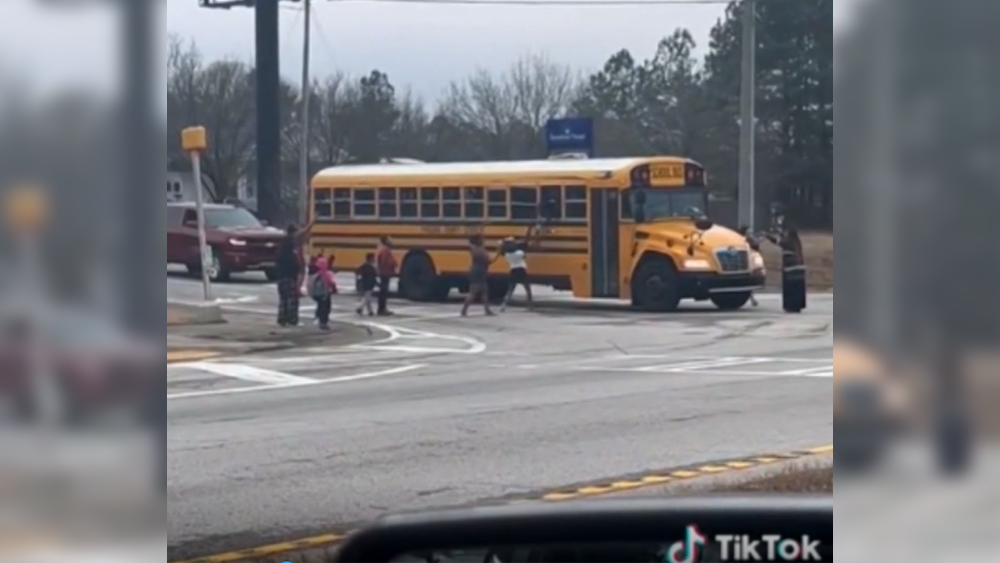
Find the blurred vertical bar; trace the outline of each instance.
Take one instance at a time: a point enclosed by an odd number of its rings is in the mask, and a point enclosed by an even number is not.
[[[153,123],[154,106],[153,95],[153,5],[149,0],[125,0],[120,3],[122,7],[124,110],[122,129],[122,157],[123,169],[120,201],[123,205],[118,218],[123,222],[119,263],[121,290],[125,302],[124,313],[126,326],[138,335],[165,342],[166,313],[163,301],[165,293],[165,278],[160,268],[165,262],[165,208],[158,196],[166,177],[162,156],[158,156]],[[166,366],[164,362],[163,374],[149,399],[151,410],[158,402],[158,439],[163,463],[159,463],[164,492],[166,485]]]
[[[255,0],[256,53],[257,148],[257,175],[258,215],[272,224],[278,224],[281,218],[280,130],[280,111],[278,95],[279,83],[279,63],[278,0]]]
[[[899,226],[896,220],[896,210],[900,204],[899,178],[897,174],[898,161],[894,150],[897,146],[895,136],[898,130],[894,87],[897,83],[898,62],[895,51],[898,42],[897,29],[898,17],[895,13],[895,1],[887,1],[875,5],[873,16],[879,21],[875,25],[883,31],[874,36],[873,65],[870,95],[873,107],[872,116],[872,150],[868,153],[871,186],[863,192],[870,201],[870,216],[876,219],[870,241],[872,247],[868,254],[868,285],[872,288],[871,305],[867,310],[870,316],[866,323],[876,348],[887,351],[895,348],[898,336],[896,329],[898,289],[896,275],[898,249],[895,235]]]

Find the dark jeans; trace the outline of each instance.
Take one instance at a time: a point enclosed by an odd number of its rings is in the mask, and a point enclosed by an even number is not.
[[[280,326],[293,325],[299,324],[299,294],[300,290],[296,279],[290,279],[286,278],[278,281],[279,304],[278,315],[278,322]]]
[[[388,311],[387,306],[388,295],[391,276],[383,276],[385,275],[379,277],[380,285],[378,295],[378,303],[377,310],[378,314],[383,314]]]
[[[331,297],[329,296],[317,300],[316,315],[322,328],[328,326],[331,312]]]

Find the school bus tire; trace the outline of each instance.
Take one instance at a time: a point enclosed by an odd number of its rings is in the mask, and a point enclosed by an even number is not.
[[[747,304],[751,296],[751,292],[730,292],[713,294],[710,298],[714,305],[719,309],[725,311],[731,311],[738,310]]]
[[[437,273],[433,261],[424,251],[412,251],[404,258],[400,272],[400,292],[404,298],[413,301],[420,302],[441,301],[443,293],[446,299],[448,287]]]
[[[657,312],[674,311],[679,306],[680,296],[678,289],[676,270],[669,258],[657,255],[649,255],[643,257],[633,277],[632,284],[633,306],[644,311]]]

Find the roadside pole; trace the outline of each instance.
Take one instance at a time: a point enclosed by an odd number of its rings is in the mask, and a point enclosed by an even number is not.
[[[48,297],[45,293],[46,284],[42,256],[41,231],[48,222],[49,200],[44,190],[35,186],[17,186],[7,194],[4,204],[5,219],[18,239],[23,286],[17,289],[23,292],[20,302],[24,308],[23,313],[28,324],[29,371],[38,419],[42,426],[51,428],[57,424],[62,413],[55,381],[52,373],[44,335],[49,319]]]
[[[299,200],[300,205],[299,214],[299,225],[304,225],[308,222],[309,204],[310,199],[309,192],[308,160],[309,148],[309,111],[311,94],[310,89],[309,57],[310,51],[310,13],[311,5],[310,0],[304,0],[304,33],[302,79],[302,85],[301,136],[299,172],[300,189]]]
[[[189,153],[191,159],[196,193],[197,225],[201,271],[203,286],[203,297],[205,301],[211,301],[211,285],[209,273],[209,267],[212,263],[212,252],[206,241],[204,208],[200,161],[200,155],[207,147],[206,131],[204,127],[198,126],[185,128],[181,133],[183,150]]]

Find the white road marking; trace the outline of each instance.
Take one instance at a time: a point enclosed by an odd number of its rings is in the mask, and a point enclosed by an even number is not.
[[[272,370],[255,367],[250,365],[235,363],[200,361],[202,362],[189,362],[174,364],[172,366],[194,369],[253,383],[258,383],[270,385],[297,384],[310,382],[312,379]]]
[[[663,372],[686,371],[695,371],[704,369],[761,363],[769,362],[768,358],[749,358],[728,357],[711,360],[701,360],[669,364],[648,366],[637,368],[637,371]]]
[[[823,366],[819,367],[814,367],[803,369],[780,372],[781,375],[796,376],[819,377],[832,377],[832,370],[830,366]]]
[[[381,340],[365,344],[357,344],[349,346],[354,349],[419,353],[466,354],[480,354],[486,350],[486,344],[476,339],[464,336],[440,334],[401,327],[368,322],[356,323],[386,331],[390,335]],[[463,343],[466,348],[452,348],[417,346],[398,344],[389,344],[405,338],[410,339],[436,339]]]
[[[580,366],[577,368],[586,371],[596,371],[691,374],[743,376],[788,377],[833,377],[832,361],[828,359],[784,357],[726,357],[726,358],[690,360],[686,361],[679,359],[675,363],[654,365],[634,366],[594,366]],[[757,364],[781,364],[798,363],[814,364],[809,367],[789,370],[762,370],[728,369]],[[633,356],[622,356],[619,358],[629,358]]]
[[[325,379],[309,379],[302,382],[255,386],[238,388],[220,389],[170,394],[166,395],[168,400],[181,399],[252,392],[293,388],[354,381],[398,374],[426,367],[426,364],[410,364],[389,369]]]

